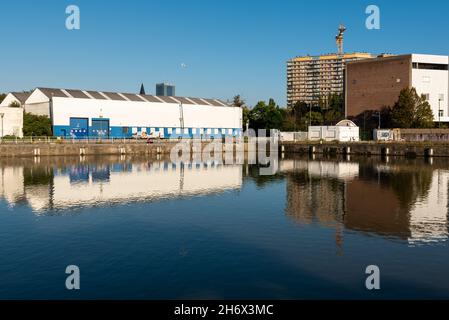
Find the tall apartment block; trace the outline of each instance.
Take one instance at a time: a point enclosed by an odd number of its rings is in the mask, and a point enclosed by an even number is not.
[[[374,56],[368,53],[349,53],[345,54],[330,54],[318,56],[309,56],[295,57],[287,62],[287,102],[288,106],[292,106],[298,102],[304,102],[313,105],[318,105],[320,98],[324,100],[331,94],[343,94],[345,82],[344,77],[344,70],[348,62],[365,59],[372,59]]]

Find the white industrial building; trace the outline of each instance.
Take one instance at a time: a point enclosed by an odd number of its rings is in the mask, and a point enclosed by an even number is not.
[[[9,93],[5,98],[0,104],[0,137],[11,136],[19,137],[23,137],[23,107],[26,101],[30,95],[30,93],[25,93]]]
[[[0,137],[2,138],[8,136],[23,137],[23,109],[15,107],[0,107]]]
[[[359,128],[352,121],[348,120],[343,120],[334,126],[309,126],[308,131],[308,141],[328,141],[351,142],[357,142],[360,140],[359,133],[360,135]]]
[[[242,129],[242,108],[231,106],[219,100],[210,99],[157,96],[122,93],[42,88],[36,88],[24,104],[25,111],[37,115],[45,115],[52,119],[54,137],[83,138],[89,137],[104,138],[124,138],[154,136],[166,138],[193,137],[209,137],[240,136]]]

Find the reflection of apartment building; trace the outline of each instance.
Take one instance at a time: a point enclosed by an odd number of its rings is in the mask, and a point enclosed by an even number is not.
[[[316,222],[328,226],[334,226],[339,223],[344,213],[344,183],[341,181],[333,181],[318,179],[320,180],[309,180],[309,177],[294,176],[296,174],[289,174],[287,181],[287,197],[286,214],[296,221],[301,224],[309,224]]]
[[[28,204],[34,211],[39,213],[51,209],[65,209],[73,207],[78,207],[138,201],[149,201],[174,197],[200,195],[221,192],[240,188],[242,183],[242,166],[232,166],[197,164],[181,166],[165,162],[154,162],[149,167],[147,163],[139,165],[118,163],[114,164],[97,165],[81,164],[65,169],[50,171],[48,179],[31,179],[26,176],[30,174],[22,167],[9,167],[0,172],[1,178],[9,183],[0,189],[0,195],[13,205],[16,199],[25,199]]]
[[[332,54],[317,56],[306,56],[293,58],[287,62],[287,102],[288,106],[292,106],[298,102],[303,102],[314,105],[317,105],[321,99],[326,99],[331,94],[342,94],[344,90],[344,68],[348,62],[363,59],[373,58],[371,54],[363,53],[350,53],[345,55]]]
[[[334,225],[343,219],[345,208],[345,186],[344,181],[357,177],[359,172],[359,164],[347,162],[317,161],[291,160],[286,160],[281,162],[281,171],[287,174],[287,203],[286,210],[287,214],[300,223],[307,223],[318,222],[327,225]]]

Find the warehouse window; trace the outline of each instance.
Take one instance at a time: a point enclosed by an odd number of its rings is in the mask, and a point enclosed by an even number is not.
[[[448,69],[448,64],[444,64],[428,63],[413,63],[413,67],[414,69],[433,70],[442,70],[447,71],[449,68]]]

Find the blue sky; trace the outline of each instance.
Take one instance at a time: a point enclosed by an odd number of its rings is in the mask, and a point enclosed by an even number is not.
[[[145,85],[148,93],[154,93],[154,83],[165,81],[177,84],[177,95],[230,99],[239,92],[251,106],[258,101],[273,98],[282,106],[286,100],[286,60],[298,55],[336,52],[334,39],[339,24],[344,23],[348,29],[345,38],[345,51],[357,51],[377,53],[424,53],[449,55],[449,2],[445,0],[410,1],[358,0],[333,1],[267,0],[173,0],[169,1],[119,0],[44,0],[36,1],[16,0],[2,2],[2,13],[0,17],[0,92],[28,90],[38,86],[89,89],[108,91],[137,92],[142,81]],[[65,8],[71,4],[79,6],[81,13],[81,30],[70,31],[65,28]],[[381,30],[369,30],[365,28],[365,8],[371,4],[379,5],[381,12]]]

